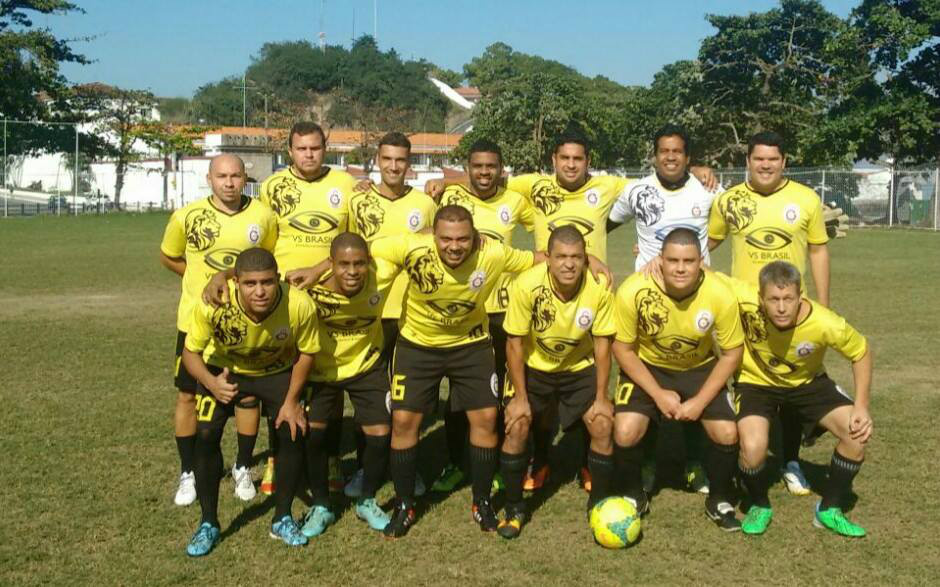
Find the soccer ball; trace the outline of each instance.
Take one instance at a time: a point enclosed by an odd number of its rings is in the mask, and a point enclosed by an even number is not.
[[[616,549],[624,548],[636,542],[642,532],[642,523],[632,503],[623,497],[616,496],[606,498],[597,503],[592,510],[590,516],[590,523],[596,542],[605,548]]]

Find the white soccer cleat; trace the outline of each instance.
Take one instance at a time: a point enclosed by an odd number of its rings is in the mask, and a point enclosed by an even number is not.
[[[353,475],[345,486],[344,489],[344,494],[348,497],[353,499],[358,498],[362,495],[364,476],[364,469],[358,469]]]
[[[811,492],[810,485],[803,473],[797,461],[788,461],[782,471],[782,476],[787,488],[788,492],[793,495],[802,496],[809,495]]]
[[[179,484],[177,491],[174,498],[174,503],[178,506],[187,506],[193,503],[197,497],[195,485],[195,479],[194,472],[185,472],[180,475]]]
[[[234,493],[239,499],[246,502],[252,500],[256,495],[256,489],[254,486],[250,469],[246,467],[237,468],[234,464],[231,473],[235,486]]]

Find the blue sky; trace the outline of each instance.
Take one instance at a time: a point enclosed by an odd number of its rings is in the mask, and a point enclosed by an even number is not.
[[[377,35],[382,51],[393,47],[405,58],[423,58],[456,71],[492,43],[502,41],[519,51],[561,61],[588,75],[603,75],[624,84],[648,84],[664,64],[695,57],[700,41],[714,32],[705,20],[705,13],[736,14],[766,10],[779,4],[774,0],[677,0],[662,2],[627,0],[376,0],[378,15]],[[66,65],[62,71],[70,81],[78,83],[98,81],[127,88],[148,89],[162,96],[190,96],[200,85],[242,72],[263,43],[303,39],[316,42],[322,14],[327,43],[349,46],[355,20],[355,35],[374,32],[373,0],[75,0],[87,13],[36,18],[36,23],[66,38],[96,37],[89,41],[75,42],[74,47],[96,62],[87,66]],[[824,6],[845,17],[859,0],[823,0]]]

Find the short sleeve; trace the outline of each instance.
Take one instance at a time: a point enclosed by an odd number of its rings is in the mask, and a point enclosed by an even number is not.
[[[614,320],[614,314],[613,310],[614,302],[614,297],[612,293],[606,289],[606,279],[602,279],[600,286],[604,288],[599,297],[599,301],[597,310],[597,314],[591,328],[591,333],[595,336],[610,336],[616,334],[617,329]],[[586,279],[592,279],[589,275]]]
[[[616,331],[616,340],[626,343],[634,343],[637,339],[637,317],[636,308],[631,297],[631,289],[627,286],[628,282],[624,282],[618,290],[614,300],[614,320]]]
[[[721,306],[716,314],[715,321],[715,333],[717,342],[719,347],[724,350],[729,350],[743,345],[745,340],[737,303],[731,292],[728,292],[718,299]]]
[[[259,246],[273,253],[274,252],[279,232],[277,218],[272,210],[266,217],[266,219],[262,239]]]
[[[509,293],[509,303],[506,313],[503,326],[506,333],[513,336],[525,336],[531,331],[532,309],[532,298],[531,291],[524,291],[522,287],[521,280],[517,279],[510,284]]]
[[[201,354],[208,345],[212,335],[212,329],[210,319],[211,308],[204,303],[200,302],[194,306],[192,319],[185,340],[185,348],[190,351],[197,354]]]
[[[826,244],[829,239],[826,231],[824,217],[821,200],[817,200],[816,204],[813,209],[810,216],[807,235],[807,241],[809,244],[818,245]]]
[[[609,215],[609,220],[618,224],[622,224],[634,217],[634,212],[631,200],[631,189],[623,188],[618,195]]]
[[[312,299],[305,292],[295,289],[290,289],[290,295],[297,298],[296,315],[291,317],[296,324],[292,324],[292,329],[295,333],[296,342],[298,351],[307,354],[314,354],[320,351],[317,317]]]
[[[518,193],[524,197],[527,201],[531,201],[531,192],[536,182],[542,177],[538,174],[522,174],[524,175],[510,176],[507,181],[507,188]]]
[[[523,271],[532,267],[534,263],[534,253],[530,251],[526,251],[505,246],[493,240],[493,243],[502,247],[505,251],[505,263],[503,272],[516,273]]]
[[[404,266],[407,255],[410,249],[411,239],[407,236],[389,237],[384,237],[376,239],[370,244],[370,251],[373,257],[399,267]]]
[[[830,343],[839,353],[852,362],[856,362],[863,358],[868,350],[867,340],[854,328],[850,325],[842,318],[838,316],[836,328],[833,329],[834,335],[834,340]]]
[[[184,256],[186,247],[185,228],[181,215],[181,210],[177,210],[171,216],[167,224],[160,247],[162,253],[168,257],[173,258],[180,258]]]
[[[532,232],[535,228],[535,209],[526,198],[521,198],[518,204],[517,211],[517,220],[527,232]]]
[[[727,191],[715,199],[712,204],[709,215],[708,226],[708,237],[715,240],[723,240],[727,237],[728,231],[728,226],[723,215],[722,211],[726,198]]]

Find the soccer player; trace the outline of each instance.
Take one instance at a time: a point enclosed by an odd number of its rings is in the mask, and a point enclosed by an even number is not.
[[[229,303],[218,308],[200,301],[195,306],[182,357],[184,365],[198,382],[196,398],[197,431],[195,475],[202,516],[200,524],[187,547],[189,556],[207,555],[220,540],[220,526],[217,513],[222,460],[220,445],[225,423],[232,414],[234,405],[245,397],[260,399],[266,417],[276,418],[276,432],[279,437],[276,461],[278,483],[275,493],[275,511],[270,534],[291,546],[302,546],[308,541],[291,515],[291,505],[302,474],[302,433],[305,423],[298,401],[307,380],[318,347],[316,310],[309,296],[278,281],[277,265],[271,251],[252,247],[239,254],[235,263],[235,277],[230,283]]]
[[[709,224],[710,249],[717,247],[730,235],[732,250],[732,276],[756,286],[760,269],[776,259],[791,262],[803,275],[808,260],[816,290],[817,299],[824,307],[829,305],[830,262],[821,199],[810,187],[783,177],[786,160],[786,152],[782,137],[774,132],[766,131],[755,134],[749,141],[747,160],[748,180],[730,188],[716,199],[710,213]],[[799,464],[800,422],[786,407],[781,415],[784,461],[783,477],[789,491],[797,495],[808,495],[811,491]]]
[[[525,452],[532,415],[543,412],[556,401],[563,430],[582,420],[590,435],[589,465],[592,485],[587,505],[588,511],[601,499],[608,495],[613,471],[612,444],[613,407],[607,392],[610,363],[610,341],[615,332],[613,317],[613,297],[605,281],[599,283],[586,274],[586,247],[582,233],[571,225],[558,227],[549,237],[547,263],[525,271],[512,283],[504,326],[508,339],[507,349],[509,380],[505,396],[505,437],[500,457],[506,495],[505,513],[496,530],[503,538],[516,538],[528,518],[523,495],[523,478],[528,462]]]
[[[614,452],[618,478],[627,484],[626,495],[634,501],[641,516],[649,511],[649,501],[641,482],[642,450],[639,444],[651,419],[667,418],[687,422],[701,420],[710,442],[704,464],[711,488],[705,506],[706,515],[725,531],[737,531],[741,528],[730,502],[738,448],[735,410],[730,393],[724,388],[742,360],[744,337],[733,291],[725,276],[703,269],[703,255],[698,233],[686,228],[676,228],[664,238],[662,253],[663,286],[645,273],[635,273],[620,286],[616,295],[615,314],[617,333],[613,351],[622,371],[615,396]],[[721,352],[715,360],[713,337]]]
[[[218,271],[231,268],[239,252],[256,245],[273,251],[278,235],[276,218],[268,206],[242,194],[246,178],[243,161],[235,155],[225,154],[214,157],[210,163],[207,180],[213,195],[192,203],[174,212],[167,225],[160,248],[160,263],[182,277],[182,291],[177,314],[177,338],[174,382],[178,391],[174,419],[176,440],[181,464],[181,473],[174,503],[182,506],[191,504],[196,498],[194,463],[197,424],[195,398],[197,381],[181,362],[184,341],[193,315],[193,309],[211,275]],[[249,409],[238,410],[236,420],[238,431],[238,455],[232,470],[236,496],[245,501],[251,500],[256,494],[249,469],[257,433],[257,410],[247,403]]]
[[[791,406],[804,422],[804,430],[809,434],[819,426],[829,431],[839,439],[830,463],[828,480],[815,509],[814,524],[844,536],[863,537],[866,530],[847,519],[841,509],[841,500],[848,491],[864,460],[865,445],[872,436],[873,425],[869,410],[872,357],[865,338],[841,317],[824,306],[803,296],[801,273],[795,265],[785,261],[774,261],[761,268],[758,287],[739,281],[735,282],[746,339],[746,351],[735,386],[740,402],[738,426],[741,447],[739,464],[752,504],[742,524],[743,533],[754,535],[764,534],[772,518],[765,465],[768,447],[769,421],[782,407]],[[851,361],[855,386],[855,400],[848,397],[826,374],[823,363],[826,350],[831,347]]]

